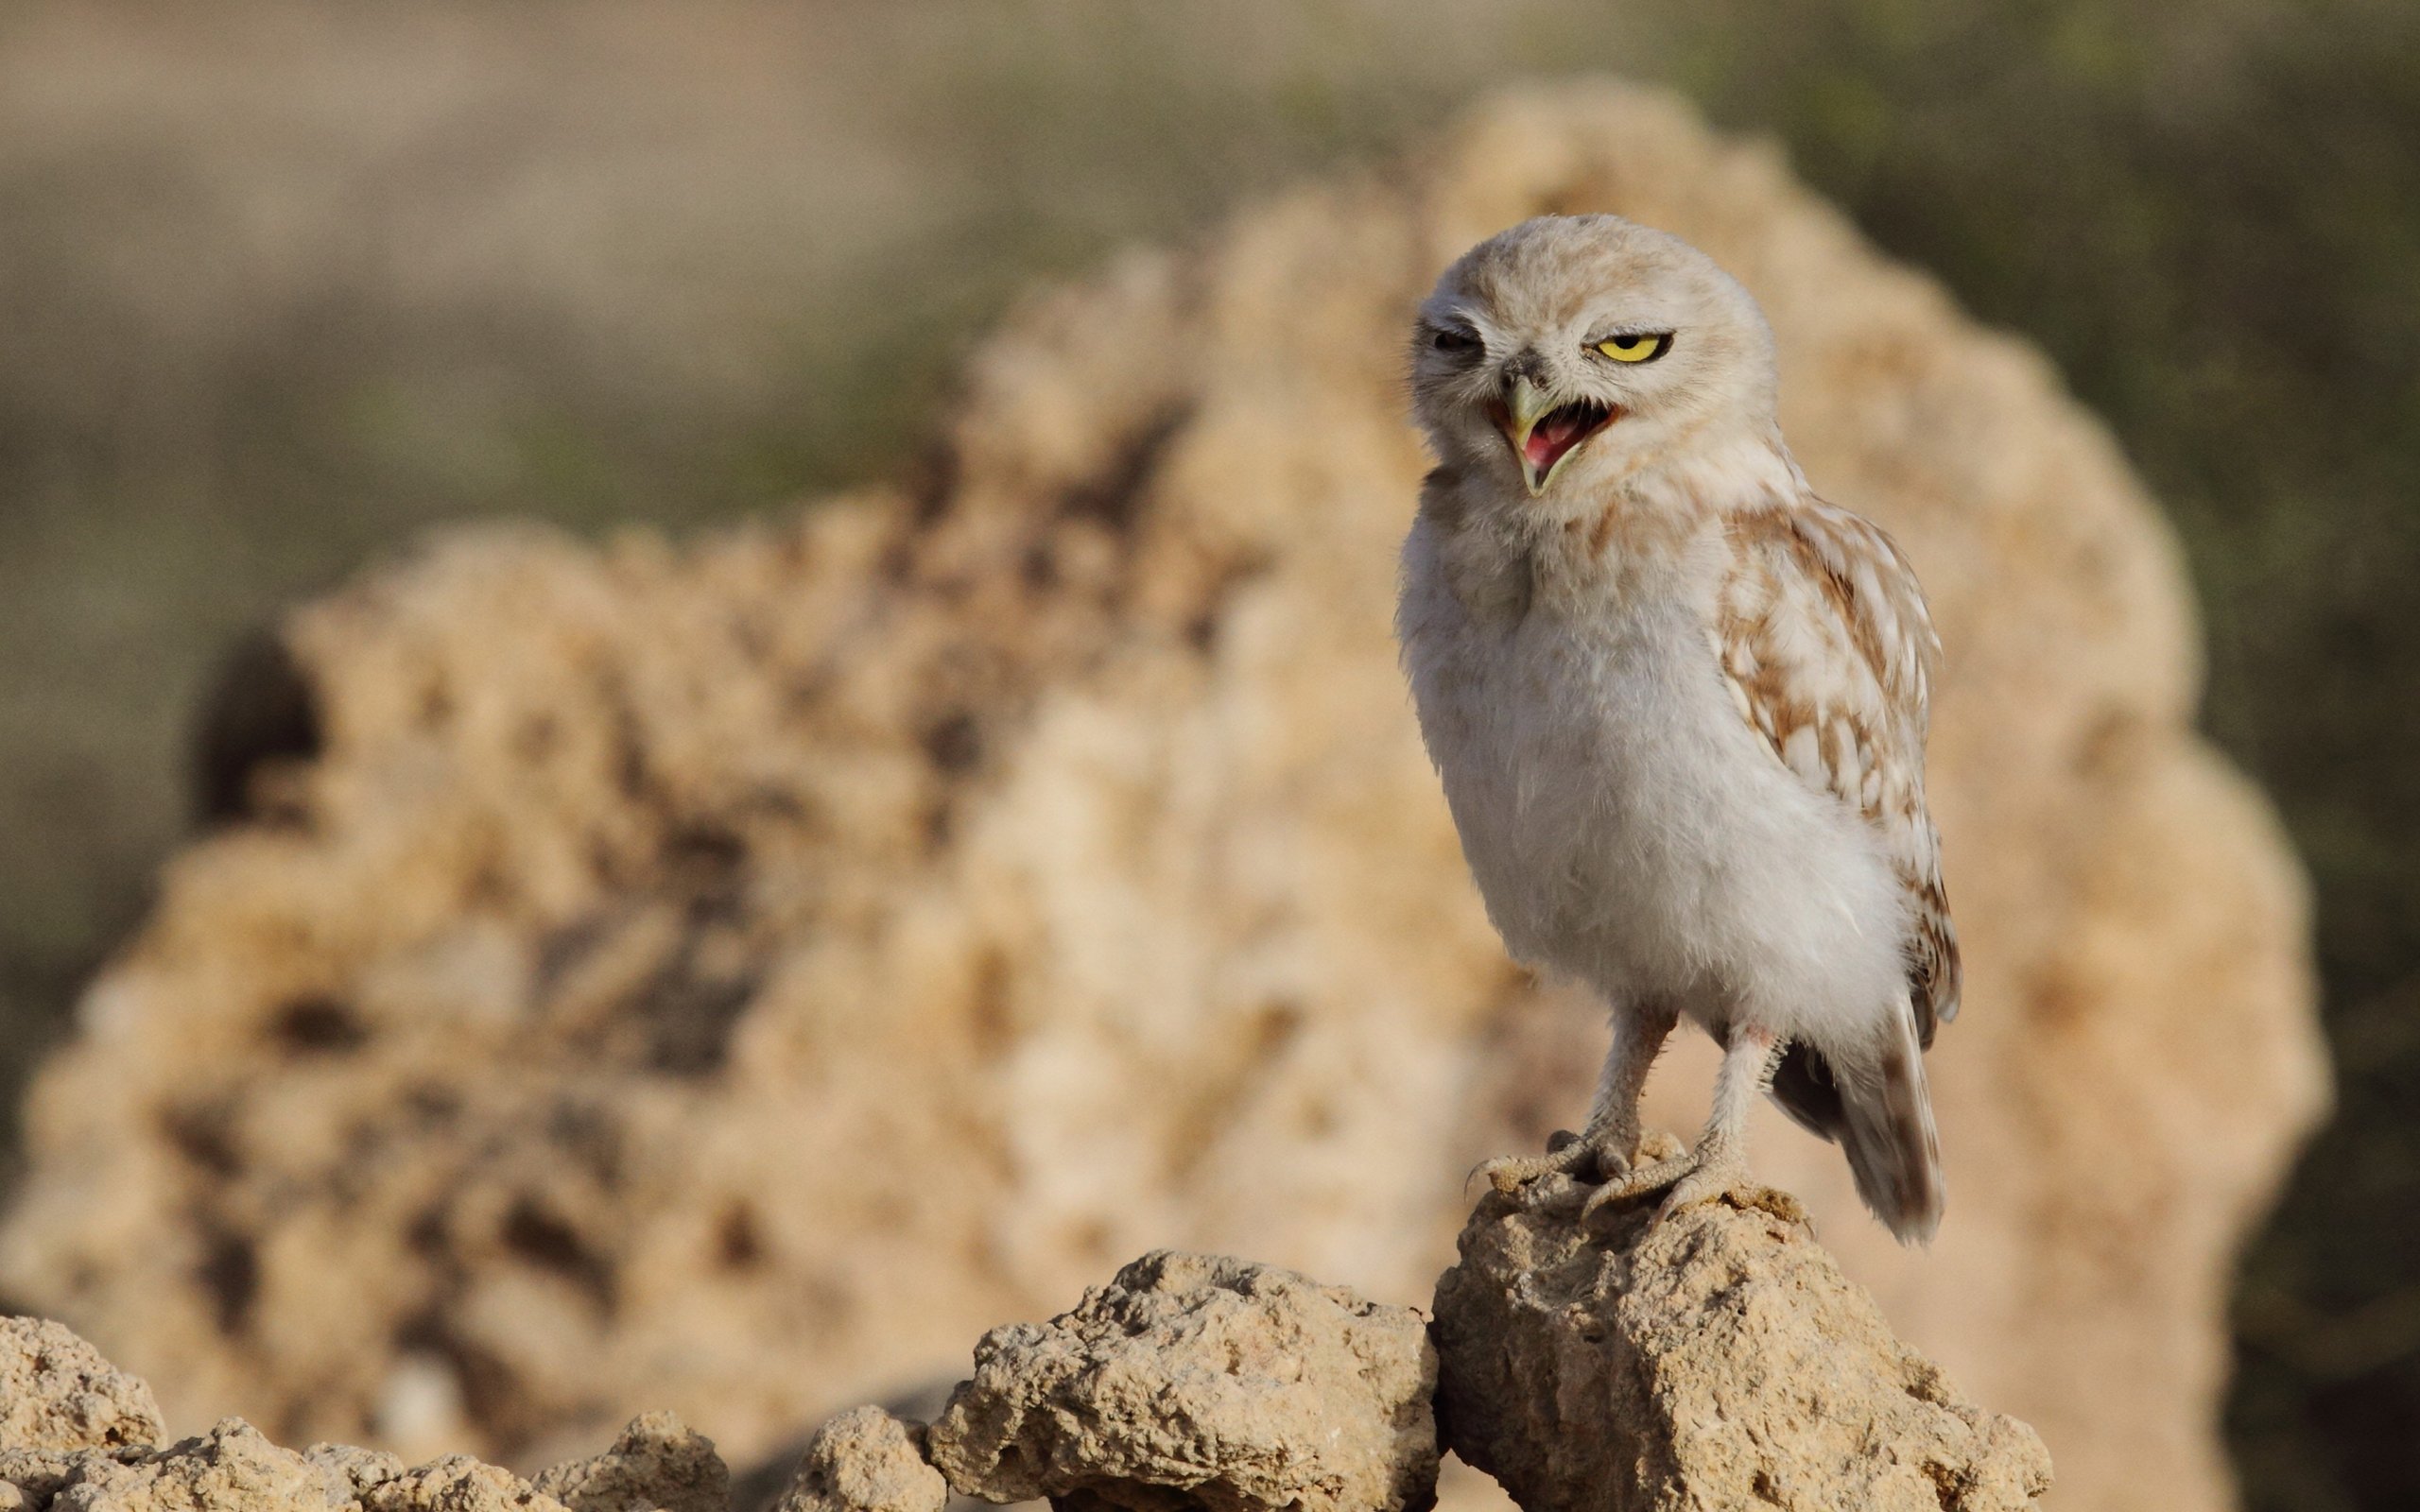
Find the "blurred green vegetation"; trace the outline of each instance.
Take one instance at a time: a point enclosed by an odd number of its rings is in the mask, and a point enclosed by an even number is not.
[[[1675,81],[1726,126],[1767,131],[1886,249],[1940,273],[1981,318],[2031,335],[2114,426],[2185,532],[2209,629],[2208,729],[2274,794],[2313,871],[2342,1108],[2245,1263],[2230,1429],[2256,1512],[2420,1506],[2420,9],[2402,0],[1655,0],[1636,6],[1322,0],[1141,7],[1098,0],[920,7],[715,3],[332,8],[261,1],[195,10],[127,0],[0,14],[0,1075],[12,1085],[62,1022],[79,980],[141,913],[148,873],[183,827],[187,722],[215,664],[241,632],[438,521],[505,509],[594,531],[629,519],[683,527],[898,470],[931,425],[954,360],[1024,283],[1081,268],[1118,241],[1182,236],[1242,195],[1409,140],[1468,94],[1513,77],[1614,71]]]

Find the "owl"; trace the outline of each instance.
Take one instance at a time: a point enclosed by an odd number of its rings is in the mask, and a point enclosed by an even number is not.
[[[1774,340],[1755,301],[1706,256],[1675,236],[1601,214],[1532,219],[1479,244],[1448,268],[1418,314],[1411,353],[1412,404],[1436,457],[1405,547],[1397,631],[1421,730],[1489,917],[1516,960],[1589,985],[1610,1005],[1612,1043],[1584,1128],[1536,1158],[1504,1158],[1482,1168],[1498,1190],[1531,1198],[1584,1191],[1586,1206],[1664,1192],[1659,1215],[1745,1185],[1745,1122],[1758,1092],[1844,1151],[1862,1201],[1905,1243],[1932,1236],[1945,1193],[1922,1054],[1959,1006],[1960,964],[1922,780],[1929,690],[1940,648],[1911,567],[1882,529],[1813,493],[1778,431]],[[1648,1160],[1641,1153],[1638,1102],[1651,1062],[1683,1019],[1723,1047],[1704,1132],[1685,1154]]]

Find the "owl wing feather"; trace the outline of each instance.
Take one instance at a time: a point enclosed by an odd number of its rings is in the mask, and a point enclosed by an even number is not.
[[[1906,948],[1909,989],[1920,1045],[1929,1048],[1938,1024],[1955,1019],[1962,986],[1959,949],[1940,875],[1939,836],[1926,807],[1923,770],[1930,686],[1941,650],[1915,573],[1885,532],[1856,514],[1806,494],[1793,507],[1738,512],[1725,521],[1735,558],[1715,631],[1721,667],[1743,717],[1767,740],[1778,759],[1812,788],[1840,799],[1873,827],[1907,896],[1911,927]]]
[[[1771,1087],[1776,1101],[1795,1121],[1844,1148],[1860,1196],[1904,1243],[1929,1239],[1944,1209],[1940,1155],[1922,1061],[1939,1023],[1954,1018],[1959,1002],[1960,957],[1939,874],[1939,840],[1924,802],[1923,765],[1930,681],[1940,650],[1914,573],[1883,531],[1857,516],[1807,495],[1789,507],[1738,513],[1725,521],[1735,556],[1715,632],[1716,649],[1742,716],[1763,736],[1777,759],[1813,789],[1840,799],[1872,827],[1906,895],[1910,925],[1904,950],[1909,1011],[1895,1014],[1877,1045],[1789,1043]]]

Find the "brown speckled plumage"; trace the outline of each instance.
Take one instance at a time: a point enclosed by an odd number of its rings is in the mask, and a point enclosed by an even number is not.
[[[1854,807],[1878,833],[1906,893],[1910,923],[1907,976],[1921,1043],[1929,1049],[1939,1023],[1956,1018],[1961,980],[1958,943],[1941,877],[1939,837],[1925,802],[1923,765],[1930,687],[1941,648],[1914,573],[1885,532],[1860,517],[1807,494],[1793,507],[1760,507],[1731,514],[1724,523],[1735,558],[1716,630],[1720,663],[1741,713],[1801,779]]]

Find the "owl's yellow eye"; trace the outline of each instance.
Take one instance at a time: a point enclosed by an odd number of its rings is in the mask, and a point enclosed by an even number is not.
[[[1598,344],[1597,351],[1616,361],[1625,363],[1643,363],[1662,356],[1669,348],[1672,339],[1671,333],[1648,333],[1612,338]]]

